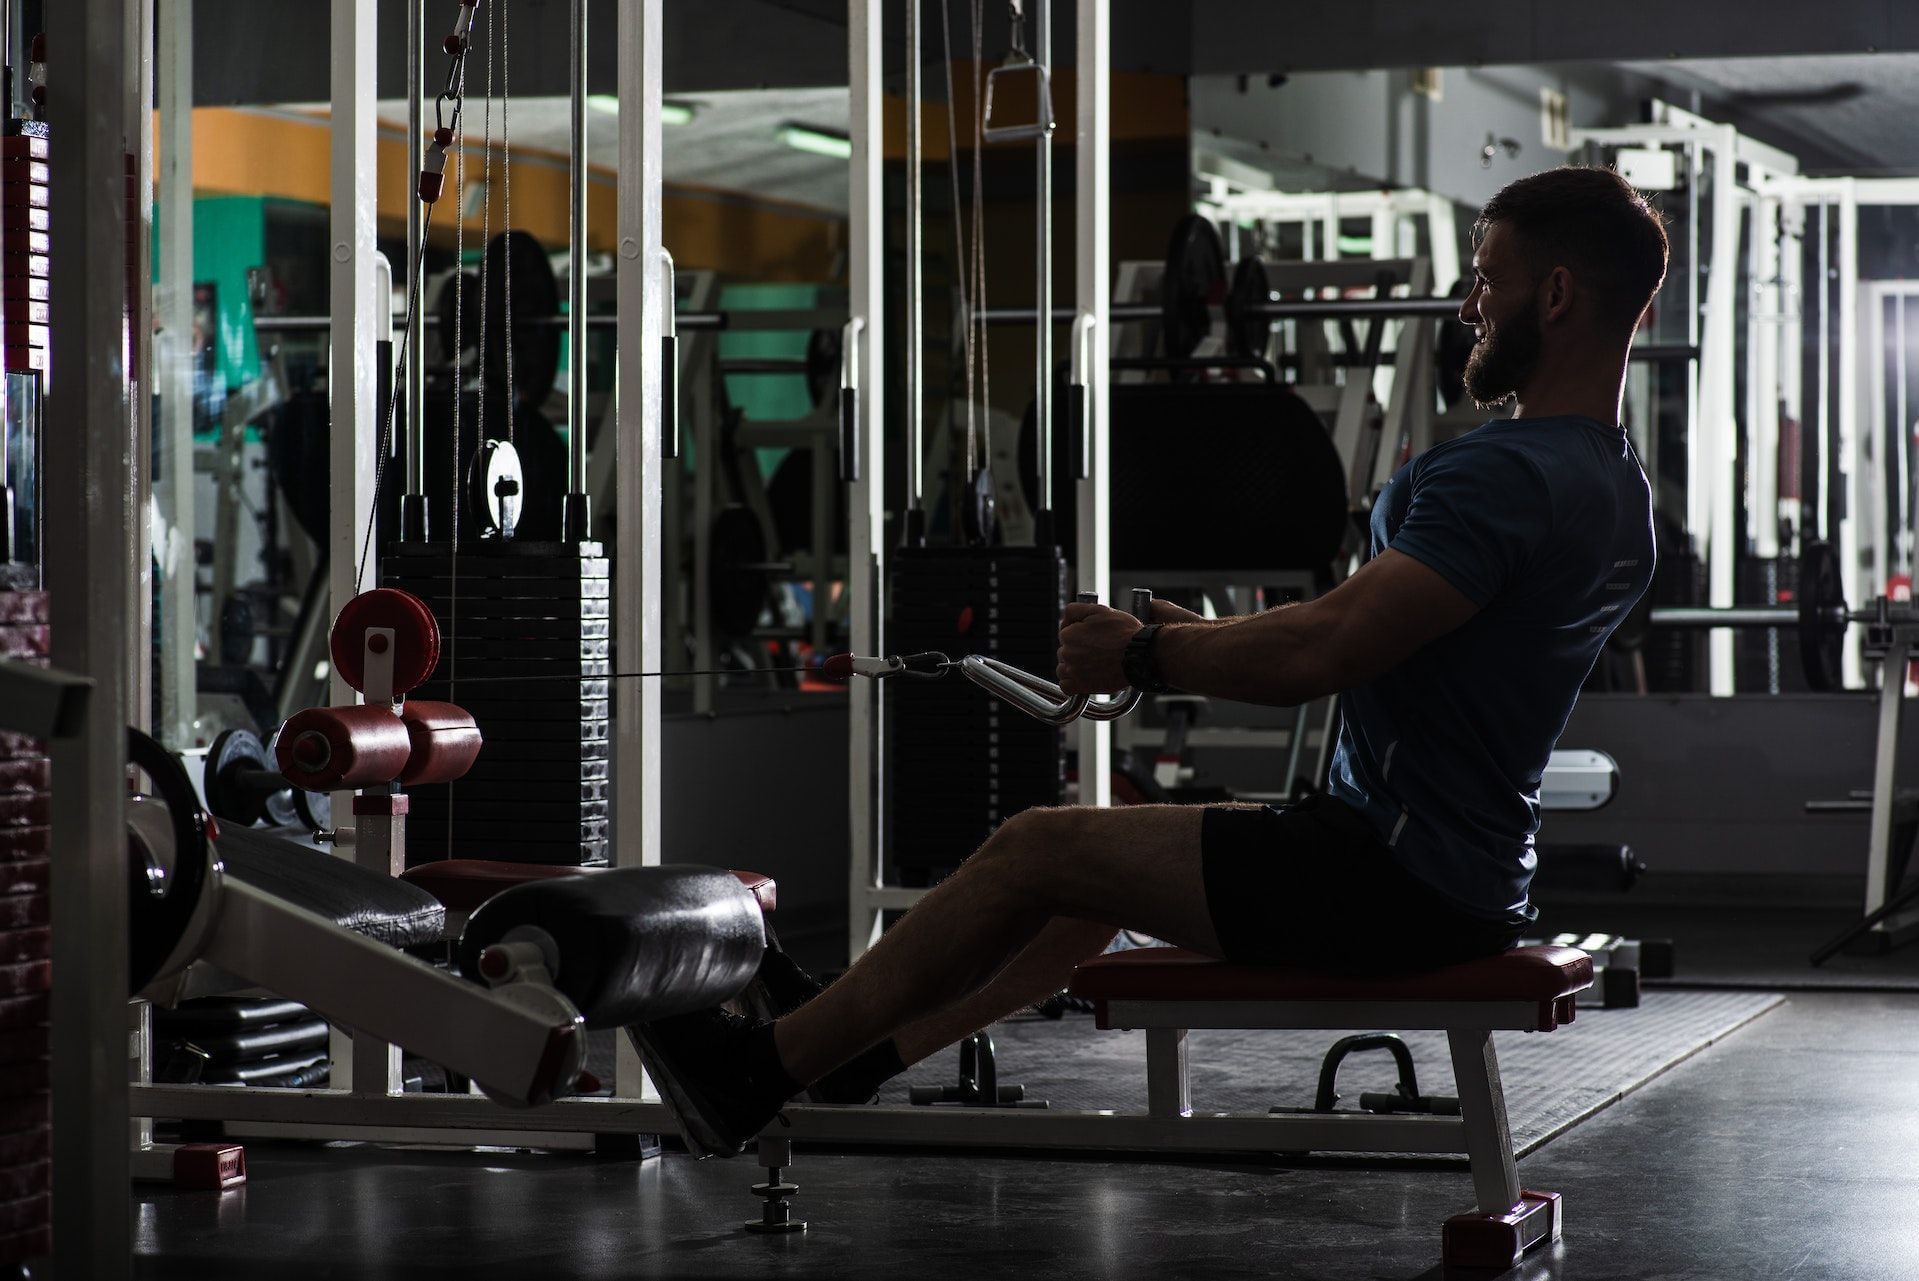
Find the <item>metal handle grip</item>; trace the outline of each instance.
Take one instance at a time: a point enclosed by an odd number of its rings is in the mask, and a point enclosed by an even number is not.
[[[842,332],[842,365],[840,394],[839,473],[842,483],[854,483],[860,480],[858,418],[859,392],[859,340],[864,327],[864,320],[856,315],[845,322]]]
[[[678,356],[676,335],[668,334],[662,337],[661,393],[662,399],[662,456],[667,459],[680,458],[681,445],[678,385]]]

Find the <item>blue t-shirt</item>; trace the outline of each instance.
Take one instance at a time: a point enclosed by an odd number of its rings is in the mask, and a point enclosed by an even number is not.
[[[1470,915],[1519,927],[1537,917],[1529,899],[1542,772],[1603,644],[1650,584],[1655,562],[1650,490],[1636,453],[1622,427],[1579,417],[1497,420],[1427,451],[1399,470],[1378,497],[1371,514],[1371,554],[1390,548],[1426,564],[1482,608],[1464,625],[1427,645],[1392,670],[1340,695],[1341,728],[1328,782],[1331,793],[1367,816],[1409,872]]]

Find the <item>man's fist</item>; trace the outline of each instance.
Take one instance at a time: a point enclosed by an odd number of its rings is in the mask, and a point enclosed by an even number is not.
[[[1130,687],[1121,665],[1126,644],[1142,624],[1129,613],[1098,604],[1074,603],[1067,606],[1062,619],[1058,655],[1058,684],[1067,695],[1119,693]]]

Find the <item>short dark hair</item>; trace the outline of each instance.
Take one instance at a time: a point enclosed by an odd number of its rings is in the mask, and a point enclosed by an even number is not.
[[[1471,233],[1476,248],[1493,223],[1507,224],[1542,275],[1557,266],[1567,266],[1595,298],[1602,320],[1624,327],[1630,336],[1663,281],[1669,260],[1669,244],[1663,220],[1647,199],[1611,168],[1563,166],[1514,180],[1485,203]]]

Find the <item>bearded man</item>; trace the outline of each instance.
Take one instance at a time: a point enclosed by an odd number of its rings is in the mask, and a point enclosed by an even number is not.
[[[1464,384],[1482,409],[1511,403],[1511,413],[1431,449],[1399,469],[1372,506],[1368,563],[1319,599],[1246,617],[1210,621],[1160,601],[1149,625],[1103,605],[1071,604],[1060,627],[1059,685],[1070,694],[1169,689],[1284,708],[1336,695],[1341,725],[1324,792],[1292,806],[1150,806],[1030,810],[1011,819],[829,988],[799,988],[783,1018],[754,1025],[715,1010],[641,1028],[642,1045],[694,1151],[733,1155],[802,1088],[827,1101],[864,1102],[889,1075],[1059,989],[1123,927],[1231,962],[1305,967],[1324,972],[1416,971],[1506,950],[1537,916],[1529,900],[1542,771],[1604,643],[1652,581],[1654,549],[1648,482],[1619,415],[1630,346],[1667,269],[1668,242],[1659,214],[1612,170],[1566,166],[1515,181],[1487,202],[1474,228],[1473,278],[1459,315],[1477,334]]]

